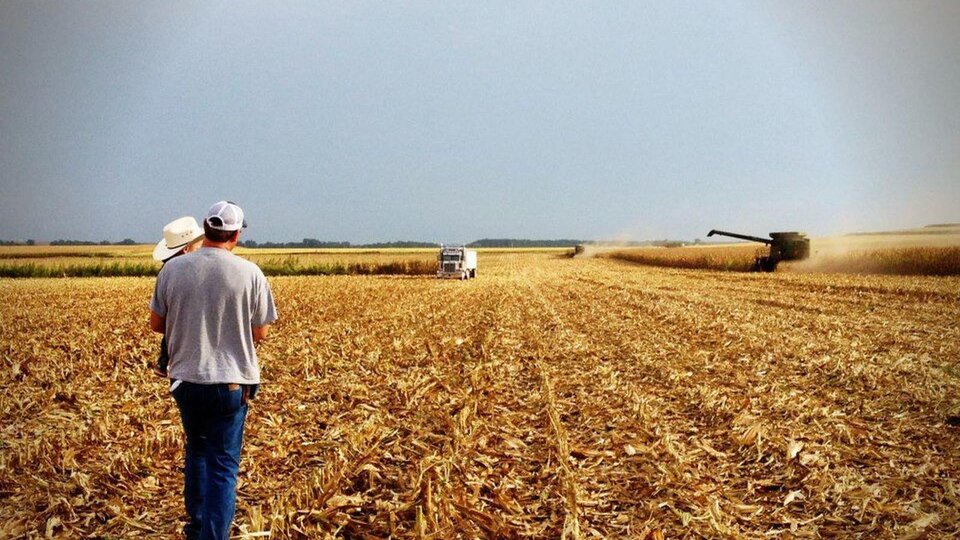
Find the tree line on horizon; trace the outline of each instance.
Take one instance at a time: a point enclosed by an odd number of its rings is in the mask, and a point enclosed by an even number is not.
[[[75,240],[67,239],[59,239],[48,242],[52,246],[91,246],[136,245],[140,244],[131,238],[126,238],[118,242],[114,242],[109,240],[103,240],[98,242],[92,241]],[[45,245],[42,243],[37,243],[34,239],[20,240],[4,240],[0,239],[0,246],[26,246]]]
[[[349,248],[421,248],[438,247],[439,244],[430,242],[408,241],[399,241],[361,244],[355,244],[345,241],[322,241],[317,239],[305,238],[299,242],[275,242],[271,241],[263,242],[258,242],[252,239],[238,242],[238,246],[251,249],[264,248],[270,249],[283,248],[301,248],[324,249]]]
[[[258,242],[254,240],[241,241],[238,246],[248,248],[318,248],[322,249],[347,248],[438,248],[442,244],[435,242],[413,241],[398,241],[356,244],[348,242],[332,242],[306,238],[299,242]],[[585,242],[581,240],[566,239],[546,240],[516,239],[512,238],[490,239],[485,238],[464,244],[468,247],[492,248],[529,247],[571,247]]]
[[[395,241],[355,244],[345,241],[327,241],[311,238],[305,238],[300,242],[279,242],[271,241],[259,242],[253,239],[240,241],[237,246],[253,249],[271,249],[290,248],[313,249],[363,248],[367,249],[412,248],[438,248],[441,244],[437,242],[415,241]],[[596,242],[571,239],[551,239],[485,238],[465,244],[469,247],[487,248],[560,247],[572,247],[579,244]],[[106,240],[94,241],[59,239],[48,242],[52,246],[91,246],[136,245],[141,243],[129,238],[116,242]],[[30,246],[43,244],[30,239],[28,240],[0,240],[0,246]]]
[[[586,242],[582,240],[570,239],[542,240],[499,238],[489,239],[485,238],[467,244],[466,247],[489,248],[510,248],[514,247],[519,248],[546,247],[572,247]]]
[[[599,246],[659,246],[672,247],[685,244],[685,241],[658,240],[654,241],[608,241],[565,239],[484,238],[465,244],[466,247],[479,248],[565,248],[583,244]],[[415,241],[394,241],[356,244],[346,241],[326,241],[306,237],[300,242],[279,242],[273,241],[259,242],[253,239],[240,241],[237,246],[250,249],[339,249],[356,248],[363,249],[420,248],[438,248],[441,244],[437,242]],[[68,239],[58,239],[48,243],[52,246],[126,246],[142,244],[128,237],[118,242],[103,240],[98,242]],[[45,245],[32,239],[26,240],[0,240],[0,246],[24,246]],[[699,239],[692,243],[701,243]]]

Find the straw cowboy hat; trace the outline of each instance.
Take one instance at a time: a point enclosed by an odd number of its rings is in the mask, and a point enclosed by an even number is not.
[[[189,216],[177,219],[167,224],[163,229],[163,239],[160,240],[153,251],[153,258],[158,261],[164,261],[174,256],[187,245],[203,237],[204,233],[202,229],[194,218]]]

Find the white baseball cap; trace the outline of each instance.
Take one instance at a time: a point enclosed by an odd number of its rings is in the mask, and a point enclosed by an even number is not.
[[[153,258],[158,261],[164,261],[175,255],[187,245],[203,237],[204,232],[193,217],[188,216],[179,218],[167,224],[163,229],[163,237],[156,246],[153,252]]]
[[[244,214],[242,209],[234,203],[229,201],[220,201],[211,206],[204,221],[212,228],[217,230],[233,232],[248,227],[244,218]]]

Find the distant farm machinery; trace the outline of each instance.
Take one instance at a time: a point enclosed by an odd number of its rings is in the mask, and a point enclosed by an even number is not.
[[[710,237],[717,235],[731,237],[765,244],[769,246],[769,254],[765,256],[759,256],[755,259],[754,270],[758,271],[773,272],[781,261],[802,260],[809,258],[810,250],[810,239],[802,232],[774,232],[769,234],[770,239],[717,230],[712,230],[706,235]]]

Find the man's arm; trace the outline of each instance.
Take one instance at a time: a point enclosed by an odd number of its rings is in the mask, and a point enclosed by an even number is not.
[[[155,312],[151,310],[150,315],[150,328],[155,332],[163,334],[165,333],[165,318],[158,315]]]
[[[267,337],[269,329],[271,325],[268,324],[263,326],[257,327],[252,327],[252,335],[254,343],[258,343]]]

